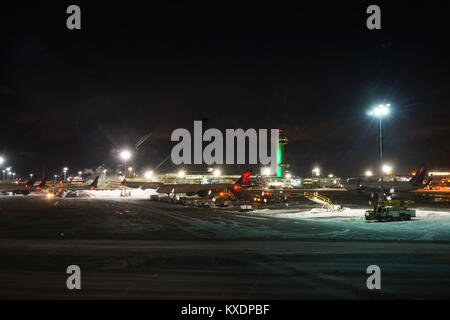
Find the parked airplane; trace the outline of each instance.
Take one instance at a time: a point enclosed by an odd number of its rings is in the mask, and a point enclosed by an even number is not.
[[[156,189],[164,184],[160,182],[137,182],[133,181],[131,182],[126,180],[126,178],[124,178],[120,184],[129,188],[133,188],[150,189]]]
[[[12,193],[13,195],[20,194],[27,195],[31,193],[29,192],[34,192],[39,191],[44,188],[46,183],[47,179],[42,179],[39,185],[35,186],[34,187],[35,179],[33,176],[29,181],[25,183],[17,184],[13,183],[13,184],[0,185],[0,193],[5,194]]]
[[[235,194],[239,192],[243,189],[246,189],[252,186],[250,182],[251,169],[247,169],[242,175],[235,183],[225,183],[203,184],[164,184],[160,186],[157,190],[158,193],[173,194],[185,194],[188,196],[196,196],[202,197],[218,195],[228,192]]]
[[[95,190],[97,187],[99,176],[97,176],[93,181],[92,183],[88,185],[84,184],[67,184],[63,186],[56,187],[54,190],[55,195],[62,197],[64,196],[67,197],[71,197],[76,196],[78,195],[78,191],[91,190]]]
[[[431,181],[431,179],[424,184],[423,181],[424,181],[427,170],[426,168],[421,168],[418,173],[414,176],[407,182],[393,181],[383,181],[383,187],[384,191],[388,193],[402,192],[406,192],[423,188],[428,185]],[[378,179],[376,180],[371,179],[367,178],[350,179],[344,186],[348,191],[354,191],[359,193],[374,192],[379,192],[381,183]]]

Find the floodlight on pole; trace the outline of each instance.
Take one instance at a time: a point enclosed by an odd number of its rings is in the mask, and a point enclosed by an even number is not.
[[[221,170],[219,169],[215,169],[213,172],[213,176],[216,177],[222,176],[221,175]]]
[[[383,165],[382,168],[383,173],[388,174],[390,174],[392,171],[392,167],[389,165]]]
[[[365,172],[365,175],[369,177],[369,176],[373,176],[373,175],[372,171],[368,170]]]
[[[383,160],[383,147],[382,124],[382,118],[390,113],[390,111],[389,107],[391,106],[390,103],[386,103],[388,104],[380,104],[372,109],[368,114],[372,116],[378,117],[379,123],[379,150],[380,166],[382,166]],[[380,178],[380,191],[379,200],[382,201],[384,200],[384,173],[381,167]]]
[[[312,172],[314,174],[317,176],[321,175],[320,174],[320,168],[317,167],[313,169]]]
[[[146,171],[144,175],[146,179],[151,179],[153,176],[153,171],[149,170],[150,171]]]
[[[121,150],[120,156],[124,161],[124,174],[125,178],[127,174],[127,164],[126,164],[128,159],[131,158],[131,152],[127,150],[123,150],[122,152]]]

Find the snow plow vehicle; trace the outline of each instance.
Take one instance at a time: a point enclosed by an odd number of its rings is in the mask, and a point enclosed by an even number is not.
[[[415,202],[406,200],[398,200],[394,201],[381,201],[375,202],[373,210],[366,210],[365,215],[366,220],[389,221],[396,221],[411,220],[412,217],[416,217],[416,211],[412,209],[408,209],[406,206]]]

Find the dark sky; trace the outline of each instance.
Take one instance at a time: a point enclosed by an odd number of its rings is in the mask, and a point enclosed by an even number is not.
[[[382,30],[371,31],[366,28],[366,8],[371,2],[334,1],[333,5],[322,2],[314,6],[299,1],[299,7],[283,8],[264,7],[228,8],[168,6],[163,8],[146,6],[144,1],[126,1],[121,4],[82,2],[34,3],[2,6],[0,81],[1,131],[0,152],[17,173],[41,172],[43,165],[50,176],[66,165],[74,171],[104,164],[114,166],[121,163],[113,151],[127,146],[133,147],[140,137],[151,132],[152,136],[134,155],[133,164],[141,168],[154,166],[171,153],[170,133],[177,127],[192,129],[194,120],[203,120],[204,127],[227,128],[284,128],[290,141],[286,149],[286,158],[295,174],[308,175],[314,165],[320,165],[323,171],[341,175],[358,175],[377,164],[377,123],[366,114],[370,106],[388,98],[392,105],[392,114],[385,122],[385,157],[399,173],[406,173],[424,164],[430,167],[450,167],[450,66],[448,2],[425,1],[420,7],[410,2],[392,1],[390,5],[379,2],[382,12]],[[77,3],[82,9],[82,31],[69,31],[66,27],[66,6]],[[174,166],[167,163],[160,169],[171,170]]]

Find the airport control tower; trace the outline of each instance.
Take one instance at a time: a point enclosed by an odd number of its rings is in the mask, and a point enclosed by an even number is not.
[[[285,146],[288,142],[288,140],[284,133],[284,129],[279,129],[279,139],[277,147],[277,171],[276,176],[279,178],[284,178],[285,176],[286,169],[287,165],[285,162],[285,149],[284,151]]]

